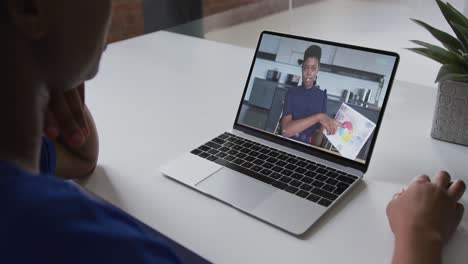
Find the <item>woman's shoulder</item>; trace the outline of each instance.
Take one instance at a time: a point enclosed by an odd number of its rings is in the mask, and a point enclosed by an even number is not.
[[[326,96],[327,94],[327,90],[320,87],[320,85],[315,85],[313,88],[306,91],[307,95],[315,97],[319,97]]]
[[[320,87],[320,85],[316,85],[314,89],[316,88],[316,92],[317,90],[319,94],[320,93],[322,96],[326,96],[327,94],[327,90]]]

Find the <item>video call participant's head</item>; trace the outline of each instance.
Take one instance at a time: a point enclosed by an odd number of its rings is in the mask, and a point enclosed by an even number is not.
[[[323,138],[323,131],[326,130],[328,134],[335,134],[339,122],[327,116],[327,94],[326,90],[321,90],[317,83],[317,73],[319,72],[322,49],[316,45],[312,45],[304,52],[304,61],[302,65],[302,86],[290,87],[285,98],[282,118],[280,121],[282,135],[311,145],[320,146]]]
[[[304,88],[309,89],[313,88],[316,84],[317,78],[317,74],[320,69],[320,63],[322,52],[321,48],[316,45],[312,45],[305,51],[304,56],[304,60],[302,66],[302,76],[303,84]]]

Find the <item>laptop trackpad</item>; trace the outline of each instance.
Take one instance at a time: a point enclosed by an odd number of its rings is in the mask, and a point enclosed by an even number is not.
[[[196,188],[221,200],[230,204],[235,207],[242,209],[248,212],[252,211],[252,210],[278,190],[273,187],[244,175],[228,168],[223,168],[195,186]]]

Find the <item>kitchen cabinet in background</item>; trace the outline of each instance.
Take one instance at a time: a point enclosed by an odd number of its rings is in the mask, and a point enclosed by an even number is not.
[[[394,62],[394,58],[390,56],[365,52],[357,51],[345,48],[338,48],[333,62],[333,66],[338,66],[346,68],[354,69],[375,74],[382,75],[384,79],[381,85],[382,91],[378,91],[377,89],[373,90],[374,96],[377,92],[379,95],[376,101],[378,101],[380,106],[384,99],[385,91],[389,84],[390,76],[392,72]]]
[[[268,118],[268,111],[262,108],[259,108],[248,104],[248,102],[244,102],[242,106],[241,111],[239,117],[239,123],[252,127],[254,127],[263,130],[265,129]]]
[[[276,82],[265,80],[259,78],[255,78],[250,95],[249,100],[249,105],[265,109],[270,110],[275,92],[277,84]]]
[[[288,90],[283,84],[279,84],[276,82],[255,78],[250,97],[248,101],[244,100],[239,119],[240,123],[273,133],[275,132],[277,125],[282,114],[284,99]]]
[[[265,128],[268,132],[275,133],[279,122],[283,112],[284,100],[286,96],[288,90],[287,88],[278,86],[275,90],[275,93],[273,97],[271,109],[270,110]]]
[[[331,64],[343,67],[368,72],[375,73],[386,76],[391,73],[393,65],[394,60],[392,57],[384,55],[380,55],[372,53],[359,51],[354,50],[345,48],[337,48],[333,63]]]

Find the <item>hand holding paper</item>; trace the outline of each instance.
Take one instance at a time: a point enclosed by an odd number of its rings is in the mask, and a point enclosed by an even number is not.
[[[330,133],[330,131],[324,132],[325,135],[342,156],[351,159],[355,159],[361,150],[365,143],[372,133],[376,126],[373,122],[344,103],[340,107],[335,118],[336,122],[342,124],[336,128],[336,133]]]

